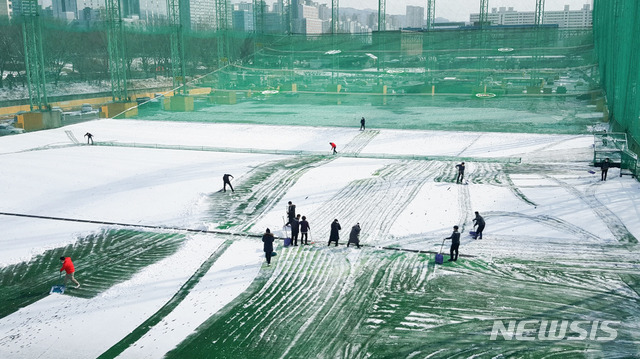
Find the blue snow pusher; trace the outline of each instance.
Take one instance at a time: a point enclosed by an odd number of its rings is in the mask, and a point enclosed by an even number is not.
[[[284,247],[286,247],[290,246],[292,241],[291,238],[287,237],[284,240]]]
[[[66,288],[64,285],[55,285],[51,287],[50,294],[59,293],[59,294],[63,294]]]
[[[435,258],[435,263],[438,264],[443,264],[444,260],[443,257],[442,250],[444,243],[445,240],[443,238],[443,244],[442,242],[441,248],[439,253],[436,253]]]
[[[473,231],[471,231],[470,230],[469,235],[473,237],[477,237],[477,232]]]
[[[53,285],[50,291],[50,294],[59,293],[59,294],[63,294],[66,288],[66,286],[62,284],[58,284],[60,285]],[[61,273],[60,271],[59,281],[63,280],[62,279],[61,277]]]

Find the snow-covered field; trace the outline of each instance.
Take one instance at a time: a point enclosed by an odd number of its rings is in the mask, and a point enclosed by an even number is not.
[[[640,278],[637,240],[640,236],[640,183],[612,168],[606,183],[590,170],[592,136],[419,131],[373,129],[189,123],[105,119],[21,135],[0,137],[0,274],[4,293],[0,295],[0,358],[191,357],[232,358],[312,358],[539,357],[632,357],[640,355]],[[496,319],[519,320],[616,321],[617,340],[489,340]],[[297,204],[297,212],[310,218],[312,246],[283,248],[279,240],[271,268],[265,266],[260,236],[268,226],[280,237],[287,236],[282,226],[287,200]],[[410,250],[438,251],[455,224],[463,231],[460,260],[435,266],[433,255]],[[60,255],[72,256],[82,288],[68,288],[63,295],[47,293],[51,285],[57,284]],[[488,220],[483,240],[475,240],[468,236],[475,210]],[[341,247],[326,247],[330,222],[336,217],[342,224]],[[345,248],[351,226],[361,223],[363,249]],[[465,184],[456,184],[453,157],[468,158]],[[232,173],[235,192],[220,192],[224,173]],[[91,131],[96,142],[92,147],[83,143],[83,134]],[[329,141],[337,142],[339,155],[329,155]],[[432,156],[443,160],[415,160],[412,156]],[[276,154],[281,151],[304,151],[304,155]]]

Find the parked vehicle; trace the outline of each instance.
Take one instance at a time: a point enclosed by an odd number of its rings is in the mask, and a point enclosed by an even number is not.
[[[25,130],[21,128],[17,128],[8,123],[0,123],[0,136],[6,135],[19,134],[23,133],[26,131]]]
[[[82,103],[81,109],[81,113],[87,113],[95,111],[91,105],[92,104],[85,104],[87,103],[83,104]]]

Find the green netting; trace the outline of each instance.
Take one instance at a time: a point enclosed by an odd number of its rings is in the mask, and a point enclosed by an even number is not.
[[[599,60],[600,71],[602,76],[602,85],[606,92],[607,103],[611,116],[613,130],[625,132],[629,135],[630,148],[637,154],[640,150],[640,42],[637,41],[637,37],[640,32],[640,20],[638,16],[640,12],[640,2],[633,0],[615,0],[611,1],[594,1],[594,11],[593,15],[594,39]]]
[[[367,116],[376,118],[375,127],[422,129],[551,133],[587,133],[598,125],[602,118],[600,76],[595,55],[592,29],[563,29],[553,26],[474,27],[432,31],[401,31],[307,36],[262,34],[232,31],[185,31],[183,35],[185,54],[186,92],[193,98],[178,106],[166,106],[166,99],[145,103],[146,97],[157,93],[172,94],[174,79],[171,63],[171,36],[174,28],[167,26],[143,27],[124,26],[128,98],[140,100],[137,117],[186,121],[218,121],[339,126],[352,125],[346,120]],[[45,65],[47,69],[47,82],[58,87],[48,93],[51,102],[84,96],[90,91],[71,92],[69,84],[84,83],[102,88],[103,95],[110,96],[109,54],[106,27],[100,24],[87,28],[79,28],[42,18]],[[19,40],[0,53],[8,59],[4,70],[15,73],[14,85],[24,85],[24,63]],[[20,32],[18,23],[3,23],[0,30],[4,33]],[[122,111],[117,117],[134,116]],[[304,116],[309,111],[315,116]]]

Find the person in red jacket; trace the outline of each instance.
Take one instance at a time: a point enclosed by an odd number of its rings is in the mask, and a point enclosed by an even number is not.
[[[65,287],[69,279],[76,284],[75,288],[79,288],[80,287],[80,283],[74,278],[74,274],[75,270],[73,263],[70,257],[63,257],[65,256],[60,257],[60,259],[63,263],[62,267],[59,272],[65,271],[66,273],[64,283]]]
[[[332,153],[335,155],[337,153],[336,148],[336,144],[332,142],[330,142]]]

